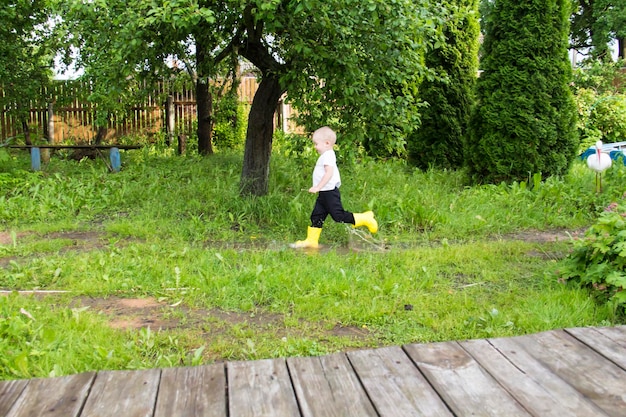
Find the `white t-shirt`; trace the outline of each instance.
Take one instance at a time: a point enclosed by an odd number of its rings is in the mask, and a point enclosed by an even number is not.
[[[316,186],[322,179],[325,173],[325,166],[331,166],[333,169],[333,174],[331,178],[327,183],[320,191],[328,191],[340,186],[341,182],[340,174],[336,162],[336,155],[332,149],[326,151],[321,155],[319,157],[316,163],[313,173],[313,186]]]

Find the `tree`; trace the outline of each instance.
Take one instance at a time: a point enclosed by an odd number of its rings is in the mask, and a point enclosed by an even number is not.
[[[575,9],[571,17],[571,47],[582,52],[589,50],[592,59],[607,61],[612,61],[609,45],[615,38],[618,42],[618,54],[621,59],[625,58],[624,40],[626,36],[626,5],[623,0],[576,0]]]
[[[440,47],[427,53],[426,58],[427,66],[447,75],[446,79],[424,81],[420,87],[420,98],[429,105],[421,113],[421,125],[410,136],[408,145],[410,160],[421,169],[426,169],[432,166],[447,168],[459,168],[464,165],[463,145],[474,100],[474,90],[478,67],[478,55],[480,28],[478,17],[478,0],[453,0],[443,3],[450,12],[443,29],[446,40]]]
[[[175,61],[183,63],[194,83],[196,92],[198,128],[198,149],[201,154],[211,154],[213,150],[211,145],[213,97],[210,82],[222,69],[219,65],[227,56],[219,54],[220,38],[233,24],[225,14],[229,12],[223,6],[224,2],[217,3],[213,8],[204,7],[196,2],[174,0],[160,4],[138,0],[129,1],[112,0],[105,2],[59,1],[58,6],[64,22],[68,40],[65,50],[70,51],[74,48],[79,50],[78,65],[85,68],[85,77],[92,80],[93,92],[91,98],[100,108],[98,124],[105,127],[110,113],[123,113],[134,103],[150,92],[143,86],[150,86],[157,80],[166,80],[177,75],[181,71],[170,64]]]
[[[242,194],[262,195],[268,192],[269,169],[273,131],[274,112],[283,94],[288,91],[295,107],[301,111],[303,121],[307,127],[331,123],[342,135],[342,141],[366,144],[369,149],[385,152],[401,151],[404,146],[404,136],[417,122],[417,87],[424,76],[430,74],[423,62],[423,53],[434,41],[438,24],[435,9],[425,1],[399,0],[386,4],[376,0],[249,0],[199,1],[173,0],[161,3],[155,2],[113,0],[92,2],[73,0],[66,9],[68,18],[78,26],[69,32],[77,34],[82,58],[90,73],[98,76],[98,85],[104,84],[102,98],[118,98],[137,74],[166,74],[169,68],[164,64],[169,56],[189,53],[188,57],[195,56],[198,69],[204,70],[202,80],[217,73],[218,65],[232,53],[245,58],[256,66],[261,74],[259,86],[250,110],[241,181]],[[185,49],[180,45],[195,45],[195,50]]]
[[[565,173],[575,155],[578,143],[575,129],[576,111],[568,84],[571,80],[571,67],[567,54],[569,5],[568,0],[504,0],[496,2],[486,22],[481,65],[483,71],[477,82],[478,104],[472,118],[466,156],[470,173],[476,181],[492,182],[526,180],[535,173],[541,173],[544,177]]]
[[[230,45],[261,70],[261,81],[250,111],[241,183],[243,194],[264,195],[268,190],[268,178],[273,130],[273,113],[283,93],[288,92],[288,98],[300,114],[300,122],[310,130],[323,125],[331,125],[339,132],[342,143],[363,146],[371,152],[380,155],[404,151],[405,135],[418,123],[418,106],[417,87],[425,76],[434,76],[423,63],[423,53],[435,42],[439,16],[438,9],[427,3],[404,0],[384,3],[374,0],[349,0],[269,1],[257,0],[248,2],[243,11],[243,19]]]
[[[48,2],[44,0],[14,0],[4,4],[0,8],[0,21],[6,22],[0,26],[0,77],[4,94],[0,98],[0,107],[4,107],[11,114],[19,120],[22,126],[26,144],[31,144],[30,130],[28,122],[31,100],[39,100],[45,87],[49,84],[52,77],[52,70],[54,55],[52,31],[49,22],[50,11]]]

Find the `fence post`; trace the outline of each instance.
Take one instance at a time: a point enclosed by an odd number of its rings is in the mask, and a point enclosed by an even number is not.
[[[169,95],[167,98],[165,113],[166,113],[166,138],[167,136],[166,143],[168,147],[171,143],[173,143],[175,126],[175,110],[173,96]]]
[[[47,110],[47,139],[48,143],[54,143],[54,102],[52,101],[48,103]],[[49,163],[51,150],[47,148],[40,149],[41,155],[41,159],[45,164]]]
[[[178,136],[178,154],[181,155],[185,154],[186,151],[187,139],[186,135],[182,134],[181,134],[179,135]]]
[[[52,144],[54,143],[54,136],[55,138],[54,131],[54,104],[55,103],[51,102],[48,105],[48,142]]]

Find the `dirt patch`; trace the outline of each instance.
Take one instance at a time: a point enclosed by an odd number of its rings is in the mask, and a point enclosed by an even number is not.
[[[526,231],[504,235],[504,239],[509,240],[518,240],[528,242],[544,243],[551,242],[558,242],[569,241],[573,239],[578,239],[583,237],[586,229],[579,229],[575,230],[563,230],[541,231]]]
[[[191,308],[178,303],[170,304],[164,301],[160,301],[152,297],[131,299],[115,297],[101,298],[81,297],[74,300],[71,307],[80,309],[85,308],[99,314],[104,314],[110,326],[115,329],[126,330],[136,330],[149,327],[153,330],[193,329],[210,333],[212,337],[226,333],[235,326],[244,326],[261,331],[270,330],[275,333],[278,338],[294,334],[294,330],[285,326],[285,319],[283,315],[264,312],[231,312],[218,309],[201,309]],[[322,330],[324,326],[317,324],[312,324],[322,335],[356,339],[365,339],[371,336],[369,330],[351,326],[345,326],[338,324],[328,330]]]
[[[12,245],[14,242],[14,236],[9,232],[0,231],[0,245]],[[24,234],[16,234],[15,237],[15,241],[19,237]]]
[[[59,253],[74,252],[86,252],[106,248],[111,244],[110,240],[113,236],[101,231],[71,231],[53,232],[40,236],[32,232],[27,232],[13,233],[5,231],[0,231],[0,245],[12,245],[15,243],[19,243],[31,241],[52,241],[57,240],[64,241]],[[28,258],[22,257],[0,257],[0,267],[7,267],[11,261],[23,260],[28,260]],[[137,239],[127,238],[117,238],[115,242],[115,247],[122,247],[131,241]]]

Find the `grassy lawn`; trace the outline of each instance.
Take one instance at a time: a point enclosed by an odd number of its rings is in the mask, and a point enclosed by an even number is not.
[[[61,375],[99,369],[130,369],[201,364],[225,360],[323,354],[350,349],[473,338],[512,336],[558,328],[614,324],[622,320],[607,306],[599,305],[584,291],[562,285],[556,278],[559,262],[571,251],[571,244],[609,203],[623,198],[624,167],[615,166],[603,177],[604,193],[596,194],[594,174],[577,161],[567,177],[540,182],[536,176],[521,184],[470,186],[460,171],[416,171],[397,161],[341,164],[343,205],[350,211],[374,210],[381,228],[376,236],[327,220],[317,250],[293,250],[288,244],[305,236],[314,196],[307,194],[314,154],[288,158],[278,151],[273,155],[269,196],[240,198],[238,191],[242,154],[225,152],[206,158],[172,156],[171,152],[149,148],[123,154],[124,170],[110,175],[102,161],[66,161],[56,156],[38,173],[29,172],[27,155],[17,154],[0,172],[0,288],[11,293],[0,298],[0,379]],[[35,295],[14,291],[39,290]]]

